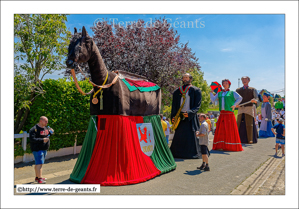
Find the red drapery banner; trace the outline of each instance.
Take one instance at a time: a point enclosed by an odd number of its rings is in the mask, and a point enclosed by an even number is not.
[[[139,116],[103,115],[98,115],[98,132],[96,141],[92,156],[85,175],[81,182],[81,183],[92,184],[100,184],[104,186],[115,186],[133,184],[139,183],[155,177],[161,173],[156,167],[150,158],[142,152],[138,138],[136,126],[136,123],[143,123],[143,118]]]
[[[131,86],[140,87],[151,87],[156,86],[156,84],[148,81],[140,80],[132,80],[128,78],[125,78],[125,79]]]

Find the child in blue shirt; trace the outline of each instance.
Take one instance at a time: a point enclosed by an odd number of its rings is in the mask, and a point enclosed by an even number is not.
[[[277,156],[278,145],[280,142],[281,146],[282,152],[282,157],[286,156],[285,155],[284,149],[285,145],[285,126],[282,124],[284,120],[281,117],[278,124],[274,125],[275,126],[271,129],[274,134],[275,136],[276,134],[276,141],[275,152],[276,150],[275,156]],[[275,132],[274,133],[274,128],[277,131]]]

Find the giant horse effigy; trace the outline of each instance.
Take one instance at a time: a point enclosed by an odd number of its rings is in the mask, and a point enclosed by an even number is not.
[[[66,63],[68,68],[71,68],[72,74],[77,87],[80,93],[84,94],[76,81],[75,68],[77,63],[87,62],[89,66],[91,78],[89,82],[93,85],[93,89],[90,93],[90,112],[91,116],[87,132],[79,155],[76,164],[70,177],[70,180],[77,183],[96,184],[100,184],[103,186],[113,186],[133,184],[143,182],[163,173],[168,172],[176,168],[176,164],[168,146],[163,132],[159,115],[161,104],[161,88],[144,77],[123,71],[117,71],[111,72],[106,69],[104,62],[96,45],[92,38],[87,33],[84,26],[79,34],[75,28],[74,34],[69,46],[68,57]]]

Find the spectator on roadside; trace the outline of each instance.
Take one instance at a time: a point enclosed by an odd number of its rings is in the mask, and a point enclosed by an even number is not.
[[[279,112],[276,112],[276,116],[275,125],[278,124],[279,120],[281,117]]]
[[[285,110],[283,108],[284,111],[284,115],[283,113],[282,117],[285,121]]]
[[[210,115],[210,119],[214,119],[214,116],[211,112]]]
[[[165,132],[167,144],[169,143],[170,128],[170,124],[165,116],[164,118],[163,116],[163,119],[166,123],[167,124],[167,128]]]
[[[210,120],[208,115],[206,115],[206,121],[208,124],[208,136],[211,130],[211,120]]]
[[[166,138],[166,133],[165,133],[167,129],[167,123],[163,120],[163,116],[164,115],[160,114],[161,122],[162,127],[165,138]],[[168,144],[168,141],[167,142]]]
[[[255,124],[258,131],[259,128],[258,119],[258,115],[257,115],[255,120]]]
[[[278,111],[276,112],[280,112],[283,108],[283,104],[280,98],[278,101],[278,102],[275,103],[275,109]]]
[[[274,127],[275,124],[276,114],[275,110],[276,109],[272,110],[272,124]]]
[[[54,131],[52,128],[46,127],[48,122],[48,118],[44,116],[40,116],[39,123],[32,127],[29,132],[30,145],[32,153],[33,153],[35,161],[35,181],[40,184],[42,183],[46,183],[46,179],[42,177],[42,165],[44,164],[46,155],[50,145],[50,137],[53,133]]]
[[[258,126],[260,128],[262,117],[261,113],[260,112],[257,116]]]
[[[284,117],[285,112],[283,108],[280,112],[280,117],[283,118],[284,118]]]
[[[285,148],[285,126],[282,124],[284,120],[281,117],[279,120],[279,123],[277,124],[271,129],[274,134],[275,136],[276,134],[276,140],[275,153],[275,157],[277,157],[277,155],[278,145],[281,144],[282,153],[282,157],[286,156],[285,155],[285,151],[284,146]],[[275,128],[276,132],[274,130]]]
[[[210,171],[210,170],[208,162],[208,156],[209,152],[208,147],[209,143],[208,134],[208,124],[206,121],[206,116],[205,114],[201,114],[200,116],[201,124],[199,131],[196,132],[197,139],[199,140],[199,143],[202,155],[202,159],[203,161],[201,166],[196,168],[198,169],[206,171]]]

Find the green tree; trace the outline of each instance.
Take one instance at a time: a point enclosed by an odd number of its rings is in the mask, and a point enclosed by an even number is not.
[[[16,14],[14,17],[14,36],[15,40],[14,47],[14,58],[15,60],[14,71],[14,132],[19,133],[26,121],[32,103],[36,97],[44,93],[41,82],[46,74],[51,74],[64,68],[63,60],[67,52],[67,47],[72,34],[67,29],[65,23],[67,20],[67,15],[49,14],[23,14],[25,15]]]
[[[199,111],[200,113],[204,113],[208,111],[210,100],[210,94],[209,94],[211,90],[206,81],[203,77],[204,75],[204,73],[202,71],[195,68],[196,69],[191,69],[187,71],[187,72],[191,74],[193,78],[192,83],[192,85],[197,87],[200,88],[202,95],[201,107],[200,107]],[[166,105],[166,102],[163,102],[162,103],[162,111],[163,115],[169,118],[170,118],[171,113],[171,109],[172,97],[167,97],[162,99],[164,100],[162,101],[166,101],[171,104],[170,105]],[[178,79],[182,77],[182,73],[178,72],[178,75],[176,79]],[[164,91],[164,95],[168,95],[166,94],[170,92],[165,93]],[[163,92],[163,87],[162,90]]]
[[[196,69],[192,69],[187,72],[191,74],[193,78],[192,85],[197,87],[201,90],[202,96],[201,106],[199,110],[200,113],[204,113],[208,110],[210,101],[210,92],[211,90],[208,84],[207,85],[207,81],[203,79],[204,73],[201,71]]]

